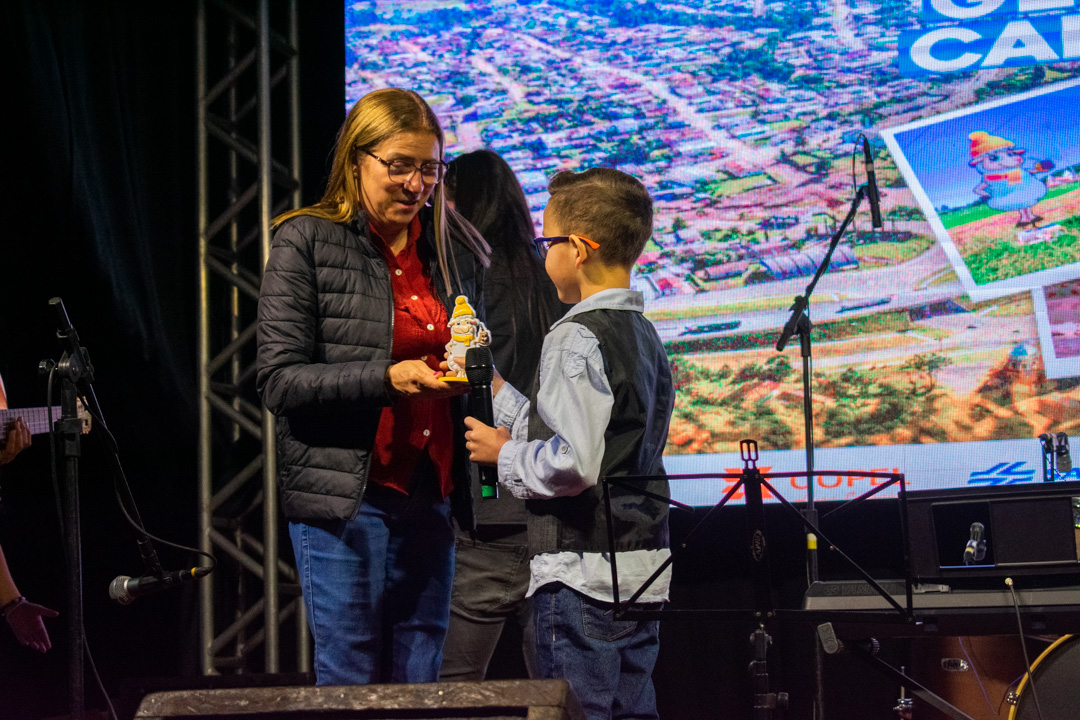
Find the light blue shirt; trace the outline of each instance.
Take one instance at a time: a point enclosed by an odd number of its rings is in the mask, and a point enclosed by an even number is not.
[[[590,330],[572,319],[579,314],[600,309],[644,311],[644,300],[640,292],[619,288],[602,290],[577,304],[560,320],[554,324],[543,342],[536,412],[555,434],[551,439],[528,441],[529,400],[512,386],[505,383],[493,400],[494,423],[510,428],[512,440],[504,444],[498,457],[499,482],[518,498],[543,499],[577,495],[597,484],[605,448],[604,435],[610,420],[613,401],[598,340]],[[586,595],[602,601],[613,600],[609,553],[543,553],[532,558],[529,595],[545,584],[558,581]],[[670,554],[669,549],[622,552],[618,557],[620,600],[625,601]],[[657,602],[667,599],[671,576],[669,567],[638,601]]]

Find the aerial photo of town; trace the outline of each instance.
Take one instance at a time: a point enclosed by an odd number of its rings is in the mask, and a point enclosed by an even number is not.
[[[1078,62],[907,78],[898,71],[897,37],[917,23],[920,3],[899,0],[616,2],[610,0],[431,2],[350,2],[346,4],[346,106],[370,90],[391,85],[415,89],[430,102],[447,129],[447,156],[487,146],[499,152],[518,173],[537,219],[545,204],[547,180],[557,171],[611,165],[641,178],[656,201],[655,234],[633,277],[671,359],[679,393],[667,451],[671,455],[732,452],[742,438],[755,438],[766,449],[803,447],[803,375],[798,336],[780,353],[774,348],[795,296],[803,294],[865,178],[860,135],[872,145],[885,227],[873,232],[866,201],[837,247],[810,300],[815,442],[821,448],[1031,438],[1048,430],[1080,433],[1080,368],[1051,380],[1045,374],[1032,290],[972,301],[884,140],[884,130],[1080,78]],[[1064,279],[1080,277],[1080,157],[1069,151],[1041,175],[1069,203],[1052,208],[1055,232],[1001,248],[1004,253],[1052,252]],[[1080,125],[1073,125],[1060,142],[1080,148]],[[964,146],[956,164],[977,176]]]

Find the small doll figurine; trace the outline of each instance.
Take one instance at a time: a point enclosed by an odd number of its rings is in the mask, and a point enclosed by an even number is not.
[[[441,377],[445,381],[467,381],[464,365],[466,350],[472,346],[486,346],[490,344],[490,333],[484,324],[476,317],[475,312],[465,296],[458,296],[448,326],[451,331],[451,341],[446,344],[448,368],[456,374]]]

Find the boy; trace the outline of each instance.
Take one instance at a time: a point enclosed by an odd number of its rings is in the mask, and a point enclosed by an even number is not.
[[[613,621],[611,611],[613,595],[606,516],[599,477],[623,475],[653,475],[643,488],[666,497],[668,490],[662,459],[675,394],[665,352],[655,329],[643,315],[643,296],[630,288],[631,270],[652,233],[652,202],[642,183],[614,169],[596,168],[581,173],[561,172],[549,184],[551,198],[544,215],[544,237],[534,241],[563,303],[577,304],[545,336],[536,396],[528,400],[497,376],[493,382],[496,429],[467,417],[467,447],[474,462],[497,464],[502,485],[527,501],[531,581],[528,594],[533,598],[537,672],[541,678],[567,678],[591,719],[658,717],[651,675],[658,652],[658,622]],[[611,485],[621,601],[630,596],[669,556],[666,504]],[[670,575],[665,571],[638,600],[649,605],[666,601]]]

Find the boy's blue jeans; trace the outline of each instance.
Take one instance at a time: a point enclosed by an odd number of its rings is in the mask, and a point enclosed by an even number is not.
[[[613,621],[609,604],[596,601],[559,583],[552,583],[538,590],[533,596],[536,655],[535,669],[539,678],[568,680],[590,720],[654,720],[658,718],[652,675],[659,649],[658,621]],[[642,608],[657,609],[660,605],[642,605]]]
[[[411,496],[371,486],[353,520],[322,523],[290,523],[289,530],[294,549],[308,620],[314,639],[314,666],[318,685],[437,682],[448,621],[453,568],[454,535],[449,518],[449,502],[437,496],[425,482]]]

